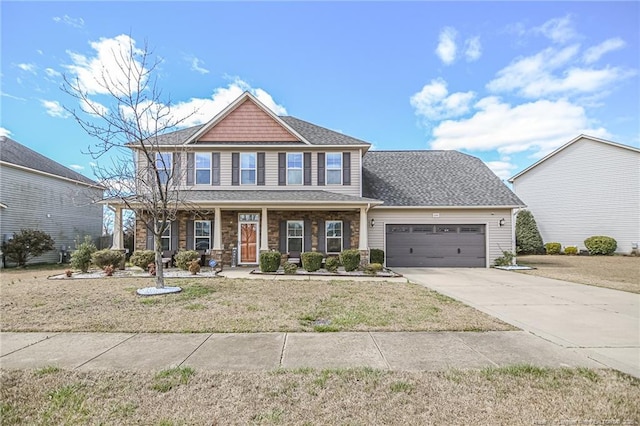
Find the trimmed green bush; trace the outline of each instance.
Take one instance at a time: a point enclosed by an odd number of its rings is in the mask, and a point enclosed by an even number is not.
[[[521,210],[517,215],[515,228],[517,252],[524,254],[542,254],[544,251],[543,242],[541,237],[535,220],[532,213],[527,210]]]
[[[17,233],[15,233],[11,239],[2,245],[2,250],[8,259],[14,262],[20,267],[25,266],[30,257],[36,257],[41,255],[48,251],[55,249],[55,244],[50,235],[42,231],[31,229],[22,229]]]
[[[97,251],[97,249],[92,240],[91,236],[86,235],[84,240],[72,254],[71,259],[71,265],[74,269],[78,269],[85,273],[87,272],[91,263],[92,258],[92,254]]]
[[[101,269],[103,269],[107,266],[113,266],[117,268],[121,265],[124,260],[124,254],[119,251],[115,250],[108,249],[105,249],[94,252],[91,257],[92,263]]]
[[[567,246],[566,248],[565,246],[564,253],[567,255],[575,255],[578,253],[578,249],[577,246]]]
[[[555,255],[560,254],[561,250],[561,244],[556,242],[553,242],[549,243],[543,244],[547,255]]]
[[[287,263],[284,263],[283,268],[285,274],[290,275],[296,274],[297,272],[298,267],[297,264],[289,262],[285,262]]]
[[[342,264],[345,269],[345,271],[349,272],[357,270],[360,264],[360,254],[359,250],[351,249],[347,250],[343,250],[340,255],[340,260]]]
[[[370,252],[370,262],[373,263],[377,263],[383,265],[384,263],[385,253],[384,255],[384,250],[380,249],[371,249]]]
[[[378,263],[369,263],[365,268],[365,273],[372,275],[374,275],[383,270],[383,268],[382,264]]]
[[[512,262],[515,257],[515,253],[508,251],[503,251],[503,256],[501,257],[496,258],[494,262],[496,267],[497,266],[509,266],[513,263]]]
[[[611,237],[605,236],[592,236],[583,241],[590,255],[612,255],[615,251],[617,247],[617,241]]]
[[[130,262],[135,266],[139,267],[145,270],[147,270],[148,265],[155,262],[155,252],[151,250],[137,250],[133,252],[130,258]]]
[[[264,252],[260,254],[260,259],[259,263],[261,272],[270,272],[268,273],[276,272],[280,266],[281,258],[281,253],[277,251],[271,251],[269,252]]]
[[[331,273],[337,272],[338,267],[340,266],[340,262],[338,257],[332,256],[327,258],[326,257],[325,265],[325,269],[329,272],[333,272]]]
[[[177,267],[183,270],[188,270],[190,263],[194,260],[200,260],[201,256],[199,252],[194,250],[181,250],[176,253],[174,259]]]
[[[321,253],[317,252],[305,252],[301,254],[302,268],[309,272],[313,272],[317,271],[321,268],[322,264],[322,260],[325,256]]]

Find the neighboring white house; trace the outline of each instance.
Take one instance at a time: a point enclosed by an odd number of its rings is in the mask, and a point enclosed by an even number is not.
[[[584,135],[580,135],[526,169],[509,179],[515,192],[533,214],[544,242],[560,242],[562,246],[575,245],[585,250],[584,239],[594,235],[607,235],[617,240],[619,253],[629,253],[640,241],[640,149]]]
[[[95,239],[100,236],[102,231],[103,207],[94,201],[102,199],[103,189],[90,179],[6,137],[0,137],[0,235],[3,241],[9,240],[14,234],[22,229],[36,229],[48,233],[55,241],[56,249],[30,261],[33,262],[58,262],[60,249],[63,245],[68,250],[75,250],[75,241],[89,235]]]

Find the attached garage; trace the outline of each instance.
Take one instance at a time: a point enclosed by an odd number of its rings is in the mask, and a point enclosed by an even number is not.
[[[386,235],[386,263],[388,267],[486,267],[486,234],[485,225],[475,224],[454,225],[432,224],[387,224],[385,229]]]

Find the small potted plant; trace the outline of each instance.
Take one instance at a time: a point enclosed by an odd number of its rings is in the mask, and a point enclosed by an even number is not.
[[[108,276],[113,276],[113,273],[115,269],[113,265],[108,265],[103,268],[105,269],[103,269],[107,277]]]
[[[189,263],[189,267],[188,268],[192,275],[196,275],[200,270],[201,269],[200,264],[198,260],[194,260]]]
[[[155,276],[156,274],[156,266],[154,262],[148,264],[148,271],[150,275]]]
[[[72,277],[72,274],[74,272],[70,269],[66,269],[65,272],[66,277]]]

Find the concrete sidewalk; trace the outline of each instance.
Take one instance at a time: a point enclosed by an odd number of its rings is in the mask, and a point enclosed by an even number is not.
[[[640,377],[640,295],[632,293],[528,275],[515,272],[492,269],[403,268],[396,270],[410,280],[458,300],[479,310],[564,348],[571,349],[611,368]]]
[[[525,332],[512,331],[508,332],[371,332],[303,333],[182,334],[91,333],[0,333],[0,367],[4,369],[28,369],[55,366],[67,369],[90,370],[138,370],[157,371],[178,366],[189,366],[196,369],[234,371],[267,371],[275,369],[308,367],[320,369],[329,368],[364,367],[404,371],[419,370],[441,371],[452,368],[461,369],[503,366],[523,363],[549,367],[580,367],[602,368],[602,365],[571,349],[561,347]]]

